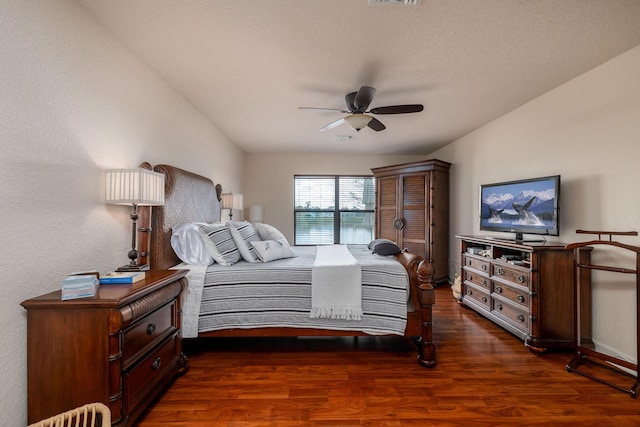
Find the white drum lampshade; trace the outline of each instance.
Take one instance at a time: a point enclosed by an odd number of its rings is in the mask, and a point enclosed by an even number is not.
[[[252,222],[258,223],[262,223],[264,219],[264,210],[262,205],[256,204],[257,205],[252,205],[249,210],[249,221]]]

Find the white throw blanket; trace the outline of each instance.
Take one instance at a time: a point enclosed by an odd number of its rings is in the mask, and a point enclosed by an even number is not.
[[[182,338],[196,338],[198,335],[198,320],[206,271],[208,266],[193,265],[182,263],[170,269],[188,269],[189,271],[186,276],[188,282],[188,286],[183,291],[181,302],[182,306],[181,309],[181,326]]]
[[[360,265],[353,256],[346,245],[333,245],[331,246],[318,246],[314,263],[312,267],[312,307],[310,317],[347,320],[361,320],[362,314],[362,275]]]

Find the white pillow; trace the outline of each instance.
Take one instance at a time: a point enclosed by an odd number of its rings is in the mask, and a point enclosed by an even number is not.
[[[252,241],[251,244],[257,252],[259,257],[262,262],[267,262],[279,259],[295,257],[297,256],[291,247],[285,239],[280,239],[278,240]]]
[[[253,223],[254,226],[261,240],[265,241],[266,240],[284,240],[288,243],[284,235],[276,228],[270,225],[262,223]]]
[[[187,223],[179,226],[172,230],[172,234],[170,240],[172,248],[178,257],[185,263],[193,265],[211,265],[214,261],[207,249],[197,226],[204,223]]]
[[[261,262],[254,247],[250,245],[250,242],[260,240],[254,226],[249,222],[226,222],[236,245],[243,259],[249,262]]]
[[[225,266],[229,266],[241,259],[240,254],[229,229],[226,224],[200,224],[198,227],[206,247],[212,258],[219,264]]]

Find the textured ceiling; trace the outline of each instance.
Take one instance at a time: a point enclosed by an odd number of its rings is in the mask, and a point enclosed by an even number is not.
[[[418,6],[369,6],[367,0],[77,0],[87,11],[190,102],[231,140],[248,153],[334,153],[427,154],[608,60],[640,44],[640,0],[422,0]],[[344,95],[366,84],[378,90],[371,107],[419,102],[425,105],[423,113],[377,116],[388,128],[380,133],[367,128],[357,133],[345,124],[325,132],[317,130],[344,115],[335,112],[298,110],[299,106],[345,108]],[[337,135],[353,135],[350,141],[338,141]]]

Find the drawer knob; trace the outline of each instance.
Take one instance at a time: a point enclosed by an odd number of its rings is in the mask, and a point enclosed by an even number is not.
[[[467,289],[466,293],[468,294],[466,295],[472,295],[472,291],[471,289]]]
[[[152,370],[155,371],[159,369],[161,365],[161,358],[159,357],[155,359],[151,366]]]
[[[501,311],[503,307],[502,304],[498,304],[497,303],[496,308]]]
[[[486,279],[482,279],[482,285],[485,286],[487,285],[487,281]]]
[[[486,271],[487,269],[487,265],[486,264],[482,264],[482,269]]]
[[[518,276],[518,280],[520,283],[524,283],[525,279],[526,278],[522,275],[520,275]]]
[[[496,286],[496,293],[502,293],[502,289],[499,285],[497,288]]]
[[[483,295],[482,300],[484,303],[487,303],[487,298],[488,297],[484,296]]]
[[[470,281],[472,281],[472,275],[470,274],[467,275],[467,280]]]
[[[522,303],[523,301],[524,303],[524,297],[522,295],[518,295],[517,298],[518,301]]]
[[[154,334],[156,329],[156,325],[154,324],[149,324],[147,328],[147,333],[148,335],[152,335]]]
[[[497,268],[497,273],[500,275],[504,275],[504,269],[500,267]]]
[[[473,262],[469,259],[467,259],[466,263],[469,267],[472,263]]]
[[[524,322],[525,318],[525,316],[521,314],[517,316],[517,318],[520,322]]]

